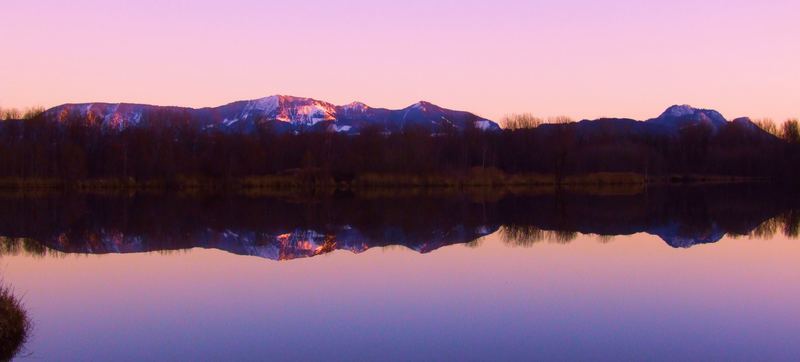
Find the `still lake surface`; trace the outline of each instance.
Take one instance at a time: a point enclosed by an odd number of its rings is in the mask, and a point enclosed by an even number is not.
[[[22,299],[34,323],[33,335],[17,359],[33,360],[587,360],[800,360],[800,199],[795,193],[764,186],[696,186],[631,190],[594,190],[590,192],[523,192],[507,194],[394,191],[262,197],[159,194],[2,196],[0,211],[0,274]]]

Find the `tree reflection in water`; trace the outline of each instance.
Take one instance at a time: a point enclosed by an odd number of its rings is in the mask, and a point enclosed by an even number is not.
[[[454,243],[480,246],[481,238],[496,232],[509,245],[528,247],[540,242],[569,243],[581,234],[594,234],[600,242],[610,242],[613,236],[646,233],[658,236],[671,246],[681,248],[718,241],[725,236],[767,239],[779,234],[797,239],[800,220],[798,193],[770,186],[718,185],[651,188],[634,192],[475,192],[405,193],[398,197],[389,192],[381,194],[338,193],[311,197],[292,195],[253,197],[238,195],[203,195],[151,194],[117,195],[71,194],[41,195],[34,197],[6,197],[0,206],[0,252],[7,254],[60,255],[64,253],[93,253],[164,252],[194,248],[215,248],[233,253],[282,260],[309,257],[337,250],[347,250],[358,253],[373,247],[403,246],[423,254]]]

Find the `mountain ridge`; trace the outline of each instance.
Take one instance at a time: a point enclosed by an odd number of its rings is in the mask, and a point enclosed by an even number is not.
[[[72,118],[84,118],[101,126],[113,129],[122,129],[140,124],[157,113],[172,112],[173,116],[189,118],[191,123],[204,130],[215,129],[234,132],[251,132],[259,128],[268,127],[282,131],[297,132],[309,130],[329,131],[355,134],[370,126],[382,127],[384,131],[398,131],[410,126],[426,129],[433,133],[442,132],[452,128],[459,130],[474,127],[485,130],[499,130],[500,126],[495,122],[468,112],[444,108],[425,101],[421,101],[401,109],[376,108],[357,101],[342,106],[311,98],[282,95],[274,95],[266,97],[232,102],[220,106],[196,108],[175,106],[162,106],[132,103],[67,103],[45,110],[45,117],[51,120],[62,122]]]
[[[635,134],[641,136],[658,136],[676,138],[686,131],[707,132],[711,135],[716,135],[731,126],[743,131],[755,139],[770,141],[778,141],[777,137],[762,129],[747,117],[740,117],[729,121],[719,112],[712,109],[696,108],[689,105],[671,105],[657,117],[644,120],[638,120],[630,118],[612,118],[584,119],[575,123],[579,134],[590,137],[605,134],[613,134],[619,136]],[[554,128],[558,125],[544,124],[545,128],[550,127]]]
[[[357,101],[341,105],[311,98],[285,95],[273,95],[268,97],[230,102],[221,106],[197,108],[174,106],[161,106],[133,103],[68,103],[45,110],[45,118],[57,122],[65,122],[70,119],[81,119],[105,129],[116,130],[148,124],[183,124],[204,131],[251,134],[260,130],[267,129],[280,133],[326,132],[356,135],[368,130],[386,134],[417,129],[433,135],[470,129],[494,132],[504,130],[498,123],[470,112],[448,109],[423,100],[400,109],[379,108]],[[701,136],[707,134],[713,136],[727,130],[733,130],[745,136],[748,140],[768,142],[777,141],[777,137],[765,131],[745,116],[728,121],[719,111],[676,104],[667,108],[657,117],[644,120],[617,118],[584,119],[577,122],[568,123],[578,137],[650,137],[675,139],[687,132]],[[544,123],[538,126],[545,134],[556,136],[563,124]]]

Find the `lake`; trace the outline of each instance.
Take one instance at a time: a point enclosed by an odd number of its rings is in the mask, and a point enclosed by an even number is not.
[[[630,189],[486,191],[387,190],[250,195],[154,193],[108,194],[0,194],[0,275],[23,301],[35,327],[18,360],[577,360],[800,360],[800,198],[796,192],[772,186],[718,185]]]

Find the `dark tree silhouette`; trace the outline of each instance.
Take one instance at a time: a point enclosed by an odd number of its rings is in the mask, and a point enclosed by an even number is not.
[[[313,130],[296,134],[279,129],[273,122],[260,122],[261,126],[252,132],[228,132],[196,129],[190,115],[184,111],[165,109],[143,115],[138,126],[105,122],[66,111],[50,118],[35,112],[26,120],[15,119],[0,122],[0,178],[18,180],[63,180],[72,182],[95,179],[175,184],[189,180],[227,181],[256,176],[295,176],[315,182],[345,182],[378,174],[391,184],[391,177],[422,178],[464,178],[492,174],[495,179],[517,175],[550,175],[559,181],[577,175],[606,172],[635,173],[650,177],[705,174],[762,177],[785,181],[796,180],[800,173],[800,132],[797,121],[788,121],[781,126],[781,139],[762,133],[755,133],[742,124],[731,122],[714,132],[702,125],[684,128],[677,136],[636,132],[623,121],[603,120],[588,124],[561,118],[543,124],[537,119],[526,116],[510,121],[516,126],[496,132],[485,132],[473,126],[463,129],[445,128],[433,134],[427,128],[410,126],[390,133],[381,125],[366,126],[357,136]]]

